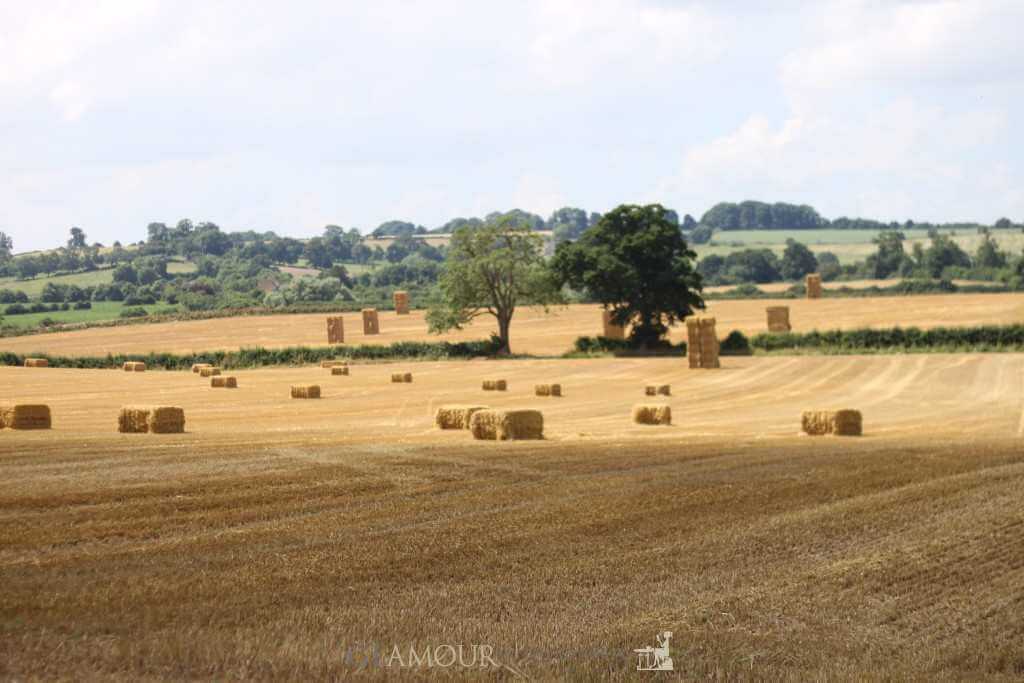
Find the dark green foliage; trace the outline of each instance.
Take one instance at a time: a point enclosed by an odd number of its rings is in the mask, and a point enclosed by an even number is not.
[[[797,205],[782,203],[769,204],[762,202],[748,200],[738,204],[726,202],[716,204],[701,218],[700,223],[721,230],[764,229],[812,229],[824,227],[827,223],[814,208],[806,205]]]
[[[621,205],[605,215],[575,242],[560,244],[550,265],[561,282],[577,290],[585,290],[596,301],[610,307],[615,324],[622,325],[632,322],[631,339],[636,346],[654,347],[669,325],[682,320],[705,306],[701,297],[702,279],[693,266],[695,254],[688,246],[677,224],[668,218],[665,207],[653,204],[647,206]]]
[[[720,351],[721,355],[752,355],[752,350],[749,339],[741,332],[737,330],[733,330],[720,344]]]
[[[145,308],[139,307],[126,307],[121,310],[120,315],[121,318],[141,318],[149,315]]]
[[[435,360],[493,356],[499,351],[500,343],[493,337],[485,341],[461,342],[397,342],[389,346],[372,345],[316,347],[292,347],[280,349],[267,349],[260,347],[246,348],[236,351],[215,351],[181,355],[168,353],[130,354],[111,354],[99,357],[68,357],[34,353],[27,357],[48,359],[50,367],[102,369],[119,368],[127,361],[144,361],[148,369],[187,370],[194,363],[209,363],[227,369],[233,369],[318,363],[323,360],[344,358],[358,360],[418,359]],[[26,356],[9,352],[0,352],[0,365],[22,366]]]
[[[799,280],[809,273],[817,272],[818,262],[811,250],[804,245],[792,239],[787,239],[786,245],[779,269],[783,279],[790,280]]]
[[[941,327],[924,330],[915,327],[880,329],[867,328],[852,330],[815,331],[807,333],[764,333],[754,336],[751,342],[753,348],[766,351],[773,351],[793,349],[813,349],[847,351],[870,350],[924,350],[928,349],[951,350],[1024,350],[1024,324],[1002,326],[982,326],[958,328]]]
[[[688,346],[685,341],[675,345],[663,340],[650,347],[638,347],[636,343],[630,340],[613,339],[601,336],[582,336],[575,339],[573,351],[580,353],[611,353],[615,355],[659,355],[663,354],[678,355],[685,355]]]

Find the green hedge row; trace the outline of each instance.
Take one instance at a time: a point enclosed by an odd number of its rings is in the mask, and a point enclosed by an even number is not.
[[[973,349],[1024,350],[1024,323],[1001,326],[996,325],[969,327],[940,327],[924,330],[915,327],[901,328],[815,331],[804,333],[761,333],[751,338],[751,344],[754,349],[769,351],[792,349],[832,349],[843,350],[904,349],[908,350],[921,349]]]
[[[314,347],[291,347],[279,349],[266,349],[261,347],[245,348],[235,351],[217,351],[188,354],[155,353],[145,354],[111,354],[99,357],[70,357],[41,354],[28,354],[33,358],[47,358],[50,366],[61,368],[118,369],[127,361],[144,361],[148,368],[174,370],[189,369],[193,363],[210,363],[227,369],[316,363],[328,359],[384,360],[393,359],[438,359],[483,357],[495,355],[501,346],[493,339],[486,341],[460,342],[397,342],[387,346],[373,345]],[[19,366],[24,364],[25,355],[0,351],[0,364]]]

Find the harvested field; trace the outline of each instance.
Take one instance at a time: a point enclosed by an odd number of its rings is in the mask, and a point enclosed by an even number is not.
[[[352,679],[366,652],[424,645],[490,643],[496,660],[535,679],[626,679],[635,676],[635,649],[654,644],[654,634],[670,630],[677,675],[690,679],[1015,679],[1024,666],[1024,507],[1024,451],[1020,447],[1024,354],[726,358],[719,373],[690,372],[680,358],[494,361],[487,367],[509,380],[512,391],[487,395],[492,409],[536,406],[532,385],[556,375],[574,390],[562,400],[544,403],[545,441],[477,442],[464,430],[438,430],[435,409],[479,397],[479,362],[422,363],[400,395],[380,390],[394,366],[368,365],[321,401],[290,401],[285,388],[323,378],[320,367],[237,371],[245,392],[211,393],[190,374],[0,368],[0,381],[20,403],[49,403],[55,420],[51,432],[0,432],[0,611],[0,676],[12,679]],[[153,438],[116,434],[111,421],[125,401],[185,407],[189,432]],[[799,438],[800,410],[814,405],[856,405],[870,428],[858,439]],[[652,375],[676,386],[676,427],[660,429],[633,425],[629,415],[639,387]],[[394,677],[399,671],[371,668],[369,678]]]
[[[794,332],[841,328],[911,326],[926,327],[1016,323],[1024,321],[1024,293],[963,295],[962,294],[845,299],[795,300],[743,300],[710,302],[704,315],[717,318],[717,332],[722,338],[735,328],[752,335],[765,330],[765,307],[775,305],[789,306]],[[323,314],[257,316],[103,328],[0,339],[0,349],[26,354],[36,352],[63,355],[105,355],[109,353],[143,354],[152,351],[183,353],[208,350],[233,349],[256,345],[272,348],[301,345],[325,346]],[[578,335],[598,335],[602,330],[601,307],[592,305],[576,305],[553,309],[547,315],[537,308],[518,309],[512,329],[512,351],[539,354],[559,354],[570,349]],[[348,344],[389,344],[396,341],[483,340],[497,328],[491,317],[481,317],[461,331],[439,336],[427,334],[423,310],[412,310],[408,316],[389,315],[379,334],[365,336],[356,324],[345,337]],[[686,339],[685,325],[671,329],[671,342],[677,343]]]

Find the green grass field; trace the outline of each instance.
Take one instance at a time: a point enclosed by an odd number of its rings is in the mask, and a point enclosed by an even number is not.
[[[787,239],[791,238],[808,246],[815,252],[829,251],[836,254],[840,261],[845,264],[861,261],[877,250],[871,240],[879,234],[873,230],[855,230],[822,229],[818,230],[745,230],[716,232],[711,243],[694,247],[700,258],[714,253],[723,256],[742,249],[753,248],[769,248],[781,257]],[[1014,255],[1019,255],[1024,248],[1024,233],[1012,230],[999,230],[992,233],[1001,248]],[[982,237],[974,232],[960,231],[946,231],[967,253],[974,254]],[[926,230],[919,229],[902,230],[906,237],[905,248],[909,254],[916,242],[926,247],[929,241]]]
[[[2,316],[2,323],[7,326],[26,328],[33,328],[38,326],[39,322],[46,318],[61,323],[96,322],[115,319],[119,318],[123,305],[119,302],[93,302],[91,310],[75,310],[9,315]],[[164,303],[144,307],[149,313],[173,307]]]
[[[62,275],[42,276],[27,280],[22,280],[12,277],[0,277],[0,289],[18,290],[23,291],[30,297],[34,299],[38,297],[47,283],[71,285],[76,285],[80,287],[93,286],[110,283],[113,279],[113,268],[107,268],[99,270]],[[196,268],[195,263],[187,262],[171,261],[168,265],[168,272],[173,274],[194,272]]]

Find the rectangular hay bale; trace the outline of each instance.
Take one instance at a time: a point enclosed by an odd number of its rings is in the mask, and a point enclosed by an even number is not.
[[[562,396],[561,384],[539,384],[535,386],[535,395],[540,396],[549,396],[558,397]]]
[[[332,376],[345,376],[349,375],[349,368],[346,366],[335,366],[330,368]]]
[[[185,418],[183,409],[179,407],[167,406],[127,406],[121,408],[118,418],[118,431],[122,433],[184,433]]]
[[[194,363],[191,367],[191,371],[198,374],[204,368],[208,368],[213,366],[208,363]]]
[[[24,367],[34,367],[39,368],[44,367],[48,367],[49,365],[48,359],[42,358],[25,358],[24,363]]]
[[[527,409],[519,410],[495,410],[489,409],[474,412],[470,419],[470,428],[474,438],[480,440],[518,440],[543,439],[543,416],[540,411]]]
[[[375,335],[380,333],[378,313],[375,308],[367,308],[361,310],[364,335]]]
[[[296,399],[317,399],[321,398],[321,391],[319,385],[291,385],[291,398]]]
[[[395,291],[393,294],[393,299],[395,310],[397,315],[408,315],[410,310],[409,303],[409,296],[407,291]]]
[[[237,388],[237,381],[236,377],[223,375],[211,377],[211,388]]]
[[[766,307],[767,325],[769,332],[787,332],[791,331],[788,306],[772,306]]]
[[[818,299],[822,297],[822,282],[821,275],[816,273],[807,274],[805,281],[806,295],[807,299]]]
[[[339,344],[344,343],[344,322],[342,316],[331,316],[326,319],[328,340],[328,344]]]
[[[671,395],[671,390],[670,385],[664,384],[666,385],[647,385],[645,388],[645,395],[651,396],[662,395],[668,396]]]
[[[217,376],[221,374],[221,370],[219,367],[210,366],[204,367],[199,370],[200,377],[205,378],[210,377]]]
[[[849,409],[839,410],[804,410],[801,417],[801,428],[803,433],[814,436],[827,435],[852,436],[862,436],[863,420],[860,411]]]
[[[503,379],[499,379],[497,380],[484,380],[482,383],[482,389],[486,391],[507,391],[507,381]]]
[[[405,373],[393,373],[391,376],[391,383],[411,383],[413,380],[412,373],[407,372]]]
[[[671,425],[671,407],[663,404],[639,404],[633,406],[632,413],[633,422],[637,424],[656,425]]]
[[[51,412],[48,405],[40,404],[14,404],[0,406],[0,429],[5,428],[20,430],[48,429],[52,428]]]
[[[321,360],[321,368],[325,368],[343,367],[348,365],[348,360]]]
[[[134,361],[128,361],[123,364],[123,370],[127,372],[142,372],[146,370],[146,365],[144,362]]]
[[[602,312],[602,336],[609,339],[618,340],[624,340],[626,335],[626,330],[625,326],[615,324],[612,319],[612,311],[605,308]]]
[[[476,412],[487,409],[487,406],[465,405],[445,405],[438,408],[435,415],[435,423],[438,428],[443,429],[469,429],[472,416]]]

